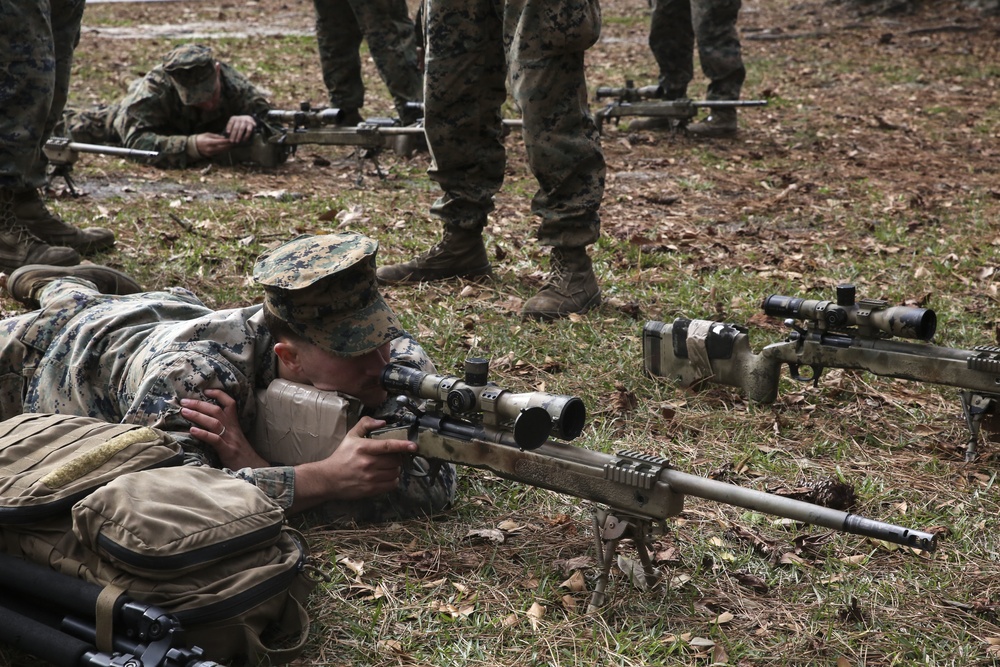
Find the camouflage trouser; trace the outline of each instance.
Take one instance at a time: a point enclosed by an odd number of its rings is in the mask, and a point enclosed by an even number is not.
[[[68,94],[73,52],[78,42],[85,4],[84,0],[4,0],[0,5],[0,123],[0,187],[20,189],[41,186],[45,184],[47,162],[41,150],[61,116]]]
[[[503,184],[505,160],[500,110],[506,100],[506,82],[509,77],[512,97],[523,115],[523,138],[530,167],[540,186],[532,201],[532,212],[542,219],[536,236],[542,244],[563,247],[579,247],[595,242],[599,235],[599,208],[603,194],[606,168],[598,133],[588,106],[583,53],[600,37],[600,8],[596,0],[429,0],[426,6],[425,130],[433,162],[428,174],[444,191],[430,211],[449,225],[470,229],[481,228],[493,206],[493,198]]]
[[[710,79],[706,100],[738,100],[746,73],[742,58],[740,41],[736,25],[742,0],[656,0],[652,15],[649,37],[649,43],[660,70],[659,85],[665,90],[685,90],[693,77],[693,53],[696,39],[702,71]]]
[[[117,109],[116,105],[99,104],[87,109],[66,109],[59,124],[56,129],[56,134],[70,139],[76,142],[115,146],[120,146],[122,141],[113,127],[113,123]]]
[[[361,72],[361,60],[359,50],[362,40],[366,41],[379,73],[393,98],[398,115],[408,125],[420,117],[420,111],[405,109],[406,102],[419,102],[422,97],[422,80],[417,53],[414,23],[410,18],[405,0],[314,0],[316,15],[316,32],[324,81],[331,106],[346,109],[361,109],[364,105],[364,87]]]

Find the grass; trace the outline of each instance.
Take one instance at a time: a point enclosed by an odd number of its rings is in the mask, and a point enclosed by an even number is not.
[[[997,213],[995,18],[977,32],[907,36],[903,28],[942,24],[933,7],[901,21],[891,46],[878,44],[884,25],[857,23],[828,2],[744,3],[744,35],[778,27],[791,35],[823,24],[827,37],[743,41],[749,72],[745,97],[770,96],[768,108],[741,112],[738,140],[712,143],[608,128],[603,141],[609,167],[601,239],[593,250],[606,303],[585,316],[547,324],[519,321],[519,307],[537,290],[546,269],[545,250],[536,245],[528,202],[536,187],[516,136],[509,137],[507,179],[486,233],[497,279],[489,284],[446,283],[385,290],[386,297],[445,373],[459,372],[467,355],[490,357],[495,381],[518,392],[539,389],[582,397],[590,417],[578,445],[603,452],[632,449],[666,457],[680,470],[771,492],[833,477],[855,489],[860,515],[942,533],[940,551],[929,555],[823,529],[774,522],[774,517],[692,497],[652,547],[667,586],[640,592],[616,567],[600,614],[585,613],[589,593],[562,586],[578,570],[590,591],[597,575],[589,505],[574,498],[500,480],[485,471],[462,470],[458,507],[441,518],[353,530],[310,529],[309,543],[330,576],[311,599],[313,631],[302,665],[878,665],[988,665],[997,659],[1000,568],[996,444],[985,443],[980,461],[963,463],[965,427],[955,390],[832,370],[815,387],[783,378],[775,405],[751,404],[735,390],[714,385],[696,393],[648,376],[642,368],[641,337],[644,322],[686,316],[746,323],[755,349],[784,338],[783,326],[759,314],[760,299],[773,293],[832,299],[837,283],[853,280],[860,294],[902,303],[918,299],[938,312],[937,344],[963,348],[997,342]],[[425,175],[429,160],[383,155],[384,181],[365,163],[361,185],[349,148],[304,146],[290,163],[270,172],[241,169],[162,171],[105,157],[82,157],[74,173],[89,197],[58,199],[53,206],[71,223],[112,227],[120,240],[115,250],[93,258],[131,273],[151,289],[183,284],[213,307],[244,305],[260,298],[246,277],[261,251],[295,234],[350,229],[378,238],[382,264],[407,259],[434,243],[441,228],[427,213],[439,190]],[[218,51],[265,86],[283,109],[325,99],[313,38],[212,39]],[[311,29],[311,3],[263,1],[242,6],[165,3],[88,5],[86,25],[137,26],[197,21],[286,22],[294,31]],[[175,42],[165,39],[102,39],[86,32],[77,53],[71,104],[115,97]],[[602,41],[587,54],[590,86],[652,83],[655,66],[645,44],[645,4],[608,0]],[[366,60],[370,115],[390,113],[389,95]],[[517,526],[496,544],[468,534],[507,523]],[[698,74],[689,92],[697,98],[704,82]],[[359,575],[341,558],[364,564]]]

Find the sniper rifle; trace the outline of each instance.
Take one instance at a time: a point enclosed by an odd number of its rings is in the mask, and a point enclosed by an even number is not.
[[[155,606],[137,602],[113,590],[66,575],[44,566],[5,554],[0,554],[0,642],[59,667],[220,667],[217,663],[204,659],[202,648],[188,646],[184,640],[184,631],[176,617]]]
[[[758,355],[751,350],[748,328],[735,324],[702,320],[676,319],[671,323],[649,321],[643,327],[644,368],[653,376],[672,378],[684,388],[707,382],[741,388],[752,401],[771,404],[777,397],[782,367],[787,365],[792,379],[817,384],[826,368],[862,370],[881,376],[958,387],[969,434],[964,460],[975,461],[983,418],[994,412],[1000,395],[1000,347],[978,346],[970,350],[949,348],[929,343],[937,329],[934,310],[907,306],[891,306],[884,300],[856,299],[856,287],[845,283],[836,288],[836,302],[777,295],[767,296],[760,305],[766,315],[786,318],[784,324],[793,330],[784,341],[765,346]],[[921,342],[891,340],[894,336]]]
[[[76,142],[66,138],[52,137],[44,145],[43,150],[49,164],[49,181],[57,177],[62,177],[73,195],[77,194],[71,175],[73,166],[81,153],[99,154],[126,157],[139,160],[151,160],[159,157],[159,152],[120,147]]]
[[[700,109],[717,109],[767,106],[767,100],[705,100],[697,101],[685,98],[670,100],[663,99],[663,89],[658,86],[635,87],[633,81],[627,80],[625,88],[607,87],[599,87],[596,91],[596,97],[599,101],[609,98],[616,99],[595,113],[598,129],[602,130],[605,121],[618,122],[623,116],[635,116],[675,119],[677,127],[681,127],[696,116]]]
[[[590,611],[603,606],[610,569],[621,538],[631,538],[637,549],[646,583],[652,586],[656,578],[648,547],[648,539],[665,528],[665,519],[680,514],[686,494],[794,520],[929,551],[935,550],[935,535],[772,494],[757,491],[673,470],[667,459],[627,450],[611,456],[569,444],[583,432],[587,412],[580,398],[539,392],[513,393],[487,381],[489,361],[475,358],[466,361],[465,377],[431,374],[400,364],[390,364],[381,372],[381,385],[409,410],[400,422],[371,433],[372,438],[407,439],[418,444],[418,458],[430,463],[425,473],[434,474],[435,465],[446,462],[486,469],[506,479],[596,502],[594,528],[601,571],[589,604]]]

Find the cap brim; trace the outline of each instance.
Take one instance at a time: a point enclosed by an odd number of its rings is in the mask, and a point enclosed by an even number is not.
[[[402,335],[404,332],[396,315],[379,294],[369,305],[336,322],[320,322],[313,325],[302,327],[302,335],[319,347],[340,356],[353,357],[365,354]]]

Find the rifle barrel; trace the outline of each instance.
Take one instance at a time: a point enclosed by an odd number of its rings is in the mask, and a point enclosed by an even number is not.
[[[676,492],[737,506],[832,529],[882,540],[909,547],[933,552],[936,547],[936,538],[934,534],[918,531],[797,500],[733,485],[669,469],[661,472],[661,480],[667,484]]]
[[[159,156],[159,152],[121,147],[74,142],[70,141],[65,146],[68,150],[83,153],[91,153],[113,155],[127,157],[145,157],[154,158]]]

